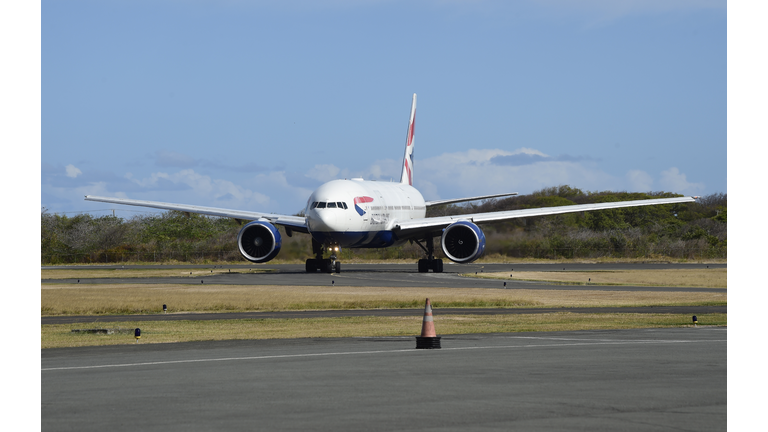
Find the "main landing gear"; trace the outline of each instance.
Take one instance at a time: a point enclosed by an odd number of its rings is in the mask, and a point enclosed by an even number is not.
[[[341,249],[337,246],[332,246],[326,247],[313,239],[312,240],[313,253],[315,254],[316,258],[312,259],[307,259],[305,265],[305,269],[307,273],[314,273],[318,271],[325,273],[341,272],[341,263],[336,260],[336,253]],[[331,254],[330,259],[323,259],[323,254],[326,248]]]
[[[418,260],[418,273],[426,273],[431,269],[435,273],[443,273],[443,263],[442,259],[434,258],[434,250],[433,237],[430,236],[425,239],[426,247],[417,240],[414,241],[425,251],[427,258]]]

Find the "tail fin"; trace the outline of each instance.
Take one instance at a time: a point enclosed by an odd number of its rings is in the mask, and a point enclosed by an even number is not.
[[[416,102],[416,93],[413,97],[412,105],[409,122],[406,145],[400,182],[413,186],[413,165],[414,133],[415,122]]]

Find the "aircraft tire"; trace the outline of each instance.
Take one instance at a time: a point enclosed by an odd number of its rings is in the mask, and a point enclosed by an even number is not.
[[[338,273],[336,274],[341,273],[341,263],[338,261],[336,261],[335,264],[335,272]]]
[[[429,261],[426,259],[420,259],[418,262],[418,272],[420,273],[424,273],[428,272],[429,266]]]
[[[432,268],[434,273],[442,273],[443,271],[443,260],[441,259],[434,259],[432,262]]]
[[[330,259],[326,259],[322,260],[322,265],[325,273],[333,273],[333,268],[332,263]]]
[[[317,271],[317,265],[315,261],[317,260],[313,259],[307,259],[305,265],[305,269],[307,273],[313,273]]]

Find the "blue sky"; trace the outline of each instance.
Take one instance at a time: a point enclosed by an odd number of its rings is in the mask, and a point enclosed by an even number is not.
[[[41,205],[53,212],[102,211],[116,206],[82,201],[85,194],[113,196],[293,214],[302,209],[311,190],[330,179],[356,177],[386,181],[399,178],[411,96],[417,92],[415,184],[428,200],[515,191],[523,194],[563,183],[586,190],[666,191],[694,195],[727,192],[726,1],[482,1],[305,1],[283,2],[237,1],[42,1],[42,79]]]

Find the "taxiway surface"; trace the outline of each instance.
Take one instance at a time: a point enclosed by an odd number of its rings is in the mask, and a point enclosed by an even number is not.
[[[696,328],[465,335],[443,336],[441,350],[416,350],[413,337],[231,341],[54,349],[41,350],[42,430],[147,430],[152,431],[241,430],[529,430],[623,430],[627,431],[676,430],[718,431],[727,429],[727,328]]]
[[[605,290],[614,291],[687,291],[726,292],[726,289],[710,288],[627,286],[603,286],[598,284],[582,285],[558,285],[540,282],[488,279],[460,276],[466,273],[533,271],[606,271],[626,269],[641,270],[698,269],[702,271],[718,268],[727,268],[727,264],[585,264],[470,264],[462,265],[446,264],[443,273],[418,273],[415,264],[343,264],[341,274],[306,273],[303,265],[260,265],[216,266],[216,270],[233,269],[241,273],[181,276],[177,277],[119,278],[43,279],[42,283],[119,284],[209,284],[239,285],[315,286],[332,285],[344,286],[474,288],[503,289],[505,281],[507,289]],[[134,269],[153,268],[189,270],[214,269],[213,265],[177,266],[112,266],[72,266],[42,267],[61,269],[113,269],[117,271]],[[263,273],[247,273],[248,269],[269,269],[274,271]]]

